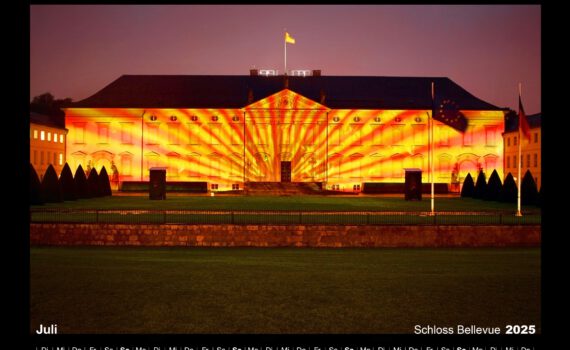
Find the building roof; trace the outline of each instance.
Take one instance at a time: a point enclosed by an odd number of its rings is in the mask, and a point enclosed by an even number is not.
[[[90,97],[72,104],[70,108],[236,108],[242,108],[250,104],[249,95],[253,94],[253,101],[260,100],[280,91],[286,87],[284,79],[288,79],[287,88],[317,102],[321,102],[321,95],[325,96],[323,105],[333,109],[431,109],[431,81],[435,82],[436,95],[453,100],[462,110],[502,110],[497,107],[477,98],[448,78],[442,77],[386,77],[352,76],[318,76],[302,77],[292,76],[286,77],[280,76],[180,75],[123,75]]]
[[[507,114],[505,118],[505,133],[511,132],[518,131],[518,125],[519,119],[517,113],[513,111],[513,112]],[[532,129],[541,127],[541,112],[536,114],[528,115],[527,118],[530,128]]]
[[[34,112],[30,112],[30,123],[33,123],[41,125],[47,126],[64,130],[66,130],[64,126],[60,125],[60,124],[56,118],[54,117]]]

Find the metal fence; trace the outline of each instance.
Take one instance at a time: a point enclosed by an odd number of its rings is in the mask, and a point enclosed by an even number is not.
[[[93,223],[134,224],[209,224],[256,225],[260,224],[281,225],[296,225],[300,224],[317,225],[536,225],[541,224],[541,216],[539,212],[529,212],[517,217],[514,212],[437,212],[433,215],[429,212],[397,212],[375,211],[269,211],[185,210],[100,210],[78,209],[42,209],[30,209],[30,222],[35,223]]]

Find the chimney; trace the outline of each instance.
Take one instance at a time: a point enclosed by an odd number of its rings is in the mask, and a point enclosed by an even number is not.
[[[313,70],[312,72],[312,76],[316,77],[320,77],[321,75],[321,70]]]
[[[258,69],[250,69],[250,76],[258,76],[259,72]]]

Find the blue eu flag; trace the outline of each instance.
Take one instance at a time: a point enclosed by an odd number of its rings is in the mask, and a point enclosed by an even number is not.
[[[434,106],[433,115],[433,119],[441,122],[461,132],[465,132],[467,125],[467,118],[461,113],[457,104],[453,101],[449,99],[443,99],[440,103]]]

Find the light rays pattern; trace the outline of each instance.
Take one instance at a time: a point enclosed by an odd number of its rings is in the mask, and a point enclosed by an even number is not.
[[[67,148],[67,158],[74,172],[80,163],[85,169],[88,163],[99,170],[104,164],[108,170],[113,162],[119,171],[121,181],[148,180],[148,168],[155,166],[167,167],[167,180],[172,181],[205,181],[218,185],[218,190],[229,190],[234,185],[250,181],[281,181],[281,161],[291,161],[291,182],[312,181],[325,182],[329,188],[352,190],[353,186],[365,182],[404,182],[404,168],[419,168],[423,170],[423,182],[428,181],[428,110],[334,110],[286,89],[240,109],[140,109],[118,108],[107,109],[71,108],[66,110],[66,126],[69,130]],[[462,180],[468,173],[482,169],[489,173],[495,169],[503,176],[502,164],[504,119],[502,111],[462,111],[469,120],[469,127],[464,134],[436,121],[434,130],[435,148],[434,154],[436,182],[449,183]]]

